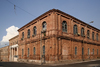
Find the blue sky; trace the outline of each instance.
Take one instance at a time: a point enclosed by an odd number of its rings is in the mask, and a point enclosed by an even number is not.
[[[9,1],[5,0],[0,0],[0,41],[2,41],[4,36],[7,38],[6,35],[8,35],[8,33],[7,29],[11,29],[11,28],[15,29],[16,26],[16,29],[20,28],[32,20],[44,13],[49,10],[55,8],[53,9],[58,9],[75,17],[85,22],[90,24],[91,25],[99,29],[100,29],[99,23],[100,21],[100,0],[7,0]],[[5,46],[4,44],[8,44],[6,41],[3,45],[0,44],[0,47],[4,47]],[[90,21],[94,21],[95,22],[91,24],[88,22],[92,22]],[[14,6],[13,4],[17,5],[16,6],[14,10]],[[8,1],[12,2],[14,4],[9,3]],[[27,12],[23,11],[22,8],[23,9],[27,11]],[[29,14],[30,12],[32,14]],[[12,32],[13,34],[12,30],[10,33]],[[22,9],[20,9],[21,7]],[[29,13],[27,13],[28,11]]]

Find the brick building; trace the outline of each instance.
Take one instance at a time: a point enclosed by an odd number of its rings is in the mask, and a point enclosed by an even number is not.
[[[19,34],[19,40],[18,38],[19,44],[19,51],[18,53],[19,57],[19,61],[31,61],[40,62],[40,58],[42,57],[42,62],[51,62],[67,60],[81,60],[96,59],[100,57],[100,30],[78,19],[74,17],[59,10],[53,9],[51,10],[50,10],[38,17],[22,27],[18,30]]]
[[[4,47],[0,48],[0,61],[4,61],[5,62],[9,61],[8,57],[9,59],[9,54],[8,56],[9,52],[9,46]]]
[[[18,38],[19,36],[18,35],[14,37],[9,40],[9,61],[17,61],[18,57]]]

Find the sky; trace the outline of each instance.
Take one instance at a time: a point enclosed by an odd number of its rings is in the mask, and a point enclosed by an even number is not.
[[[42,14],[48,11],[49,10],[54,9],[58,9],[66,13],[79,19],[99,29],[100,29],[100,4],[100,0],[0,0],[0,48],[5,46],[9,45],[9,39],[17,35],[18,35],[18,31],[17,30],[23,26],[36,18]],[[92,21],[94,21],[94,23],[92,23],[90,23],[92,24],[88,23]]]

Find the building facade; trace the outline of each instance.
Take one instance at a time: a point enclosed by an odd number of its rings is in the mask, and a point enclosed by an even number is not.
[[[9,57],[8,53],[9,55],[9,46],[7,46],[5,47],[0,48],[0,61],[7,62],[10,60],[8,59]]]
[[[14,37],[9,40],[9,61],[17,61],[18,57],[18,39],[19,35],[18,35]]]
[[[19,61],[27,61],[44,62],[53,62],[57,61],[72,60],[84,60],[95,59],[100,58],[100,30],[78,19],[74,17],[59,10],[53,9],[51,10],[50,10],[33,20],[24,26],[22,27],[18,30],[19,34],[19,40],[18,38],[19,44],[19,51],[18,53],[19,57]],[[41,60],[43,61],[40,61]]]

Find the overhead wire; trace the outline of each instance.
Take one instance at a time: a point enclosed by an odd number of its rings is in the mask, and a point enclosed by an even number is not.
[[[14,11],[16,7],[20,9],[29,14],[35,17],[37,16],[35,16],[29,12],[16,5],[10,1],[9,0],[5,0],[8,2],[13,5],[14,5]]]

